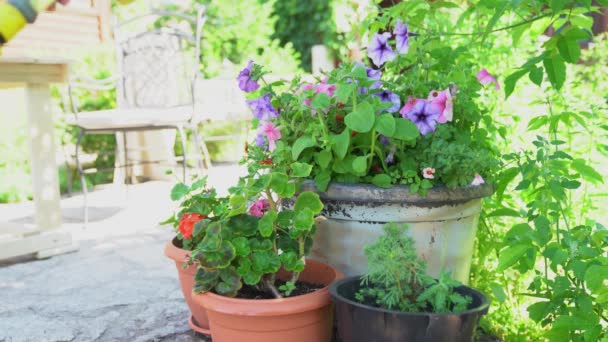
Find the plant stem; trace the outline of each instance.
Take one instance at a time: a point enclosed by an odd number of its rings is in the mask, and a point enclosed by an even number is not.
[[[299,249],[298,254],[304,263],[305,265],[305,258],[304,254],[305,250],[305,242],[303,237],[299,237],[298,240],[298,245]],[[295,283],[299,278],[300,272],[294,272],[293,271],[292,276],[290,281],[295,284]]]
[[[369,163],[367,168],[367,172],[369,172],[373,162],[373,158],[375,154],[375,142],[377,138],[376,136],[376,132],[374,128],[372,128],[372,137],[370,150],[369,157]]]
[[[548,13],[546,14],[535,17],[510,25],[494,29],[487,32],[488,33],[492,33],[512,29],[524,25],[528,24],[533,22],[547,17],[552,15]],[[431,32],[426,35],[429,36],[467,36],[482,35],[487,33],[484,31],[478,31],[476,32],[469,32],[465,33],[453,32],[434,32],[436,33]]]
[[[266,280],[265,283],[266,288],[272,293],[275,298],[283,298],[283,297],[276,287],[275,288],[274,281],[272,280]],[[273,276],[274,278],[274,275]]]

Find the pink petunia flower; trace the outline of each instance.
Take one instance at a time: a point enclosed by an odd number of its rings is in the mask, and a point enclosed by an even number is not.
[[[255,216],[261,218],[264,214],[269,208],[269,203],[267,199],[257,199],[249,208],[249,215]]]
[[[435,168],[427,167],[422,170],[422,172],[423,178],[428,179],[434,179]]]
[[[407,114],[413,110],[415,106],[418,101],[423,100],[416,98],[408,97],[408,99],[407,101],[400,111],[400,114],[405,118]]]
[[[484,67],[482,70],[478,72],[476,76],[480,84],[484,85],[484,86],[489,84],[494,82],[496,90],[500,90],[501,88],[496,78],[489,73]]]
[[[430,102],[430,105],[434,107],[441,113],[437,120],[440,123],[445,123],[453,120],[453,105],[451,93],[449,87],[447,90],[441,91],[434,90],[429,93],[428,101]]]
[[[269,144],[268,145],[270,151],[273,151],[276,147],[276,140],[282,139],[281,138],[281,133],[279,129],[271,122],[264,122],[260,124],[259,129],[259,133],[265,135],[267,139]]]
[[[477,173],[475,173],[474,179],[471,184],[471,185],[476,186],[478,186],[485,183],[485,180]]]
[[[322,82],[317,85],[310,84],[306,84],[302,85],[301,90],[305,91],[310,90],[314,90],[314,94],[324,93],[331,97],[333,96],[336,89],[336,84],[327,84],[328,79],[327,77],[322,80]],[[311,105],[312,97],[304,100],[304,104],[310,107]],[[316,110],[312,109],[312,115],[316,114]]]

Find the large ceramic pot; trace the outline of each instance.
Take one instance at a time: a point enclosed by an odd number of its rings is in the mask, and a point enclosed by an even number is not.
[[[359,276],[352,276],[333,283],[330,287],[330,294],[336,305],[336,310],[338,334],[343,342],[366,342],[370,341],[387,342],[415,341],[420,342],[472,342],[480,318],[488,312],[489,302],[486,296],[473,288],[462,286],[455,289],[459,294],[472,296],[472,302],[466,311],[457,313],[411,313],[384,309],[364,304],[355,300],[355,295],[359,290],[361,281]]]
[[[191,265],[186,268],[183,268],[183,264],[189,259],[190,251],[181,248],[181,241],[175,237],[174,239],[168,242],[165,247],[165,255],[175,261],[179,280],[184,298],[191,312],[191,316],[189,319],[189,326],[196,332],[208,335],[210,334],[209,328],[209,324],[206,311],[202,306],[198,304],[192,299],[193,295],[194,277],[196,273],[197,269],[196,265]]]
[[[305,269],[300,276],[300,280],[326,286],[309,294],[285,298],[255,300],[224,297],[210,292],[194,295],[194,300],[207,310],[213,342],[234,342],[238,341],[255,342],[327,342],[331,341],[333,323],[333,308],[329,294],[328,285],[335,280],[343,277],[342,273],[327,264],[312,260],[307,260]],[[279,278],[288,279],[288,273],[279,273]]]
[[[317,191],[325,207],[322,214],[328,219],[319,225],[314,241],[310,257],[325,262],[343,271],[347,275],[364,274],[367,268],[366,259],[363,253],[364,247],[374,242],[383,232],[382,227],[388,222],[400,222],[409,224],[408,234],[414,239],[418,255],[427,262],[427,271],[431,276],[438,277],[442,268],[451,271],[454,278],[466,284],[468,281],[476,231],[483,198],[490,195],[493,190],[490,185],[472,186],[457,189],[437,188],[430,189],[425,197],[410,192],[408,186],[397,186],[387,189],[368,184],[355,184],[331,183],[326,192],[318,192],[312,182],[304,182],[302,191]]]

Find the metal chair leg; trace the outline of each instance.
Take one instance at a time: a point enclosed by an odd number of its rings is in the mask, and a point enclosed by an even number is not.
[[[197,155],[197,159],[200,175],[203,175],[205,172],[205,164],[207,165],[207,169],[211,169],[211,165],[208,151],[206,146],[203,141],[201,141],[199,137],[198,128],[196,124],[194,124],[191,129],[192,129],[193,141]],[[203,146],[204,144],[204,148],[201,147],[201,142]],[[205,160],[206,161],[202,160],[204,155]],[[202,152],[203,156],[200,155]]]
[[[81,164],[79,160],[79,148],[83,137],[85,133],[85,131],[81,129],[78,134],[75,153],[75,159],[76,165],[80,178],[81,186],[83,194],[84,204],[84,210],[83,215],[84,225],[85,229],[88,222],[88,211],[87,186],[84,171]]]
[[[182,168],[184,169],[182,171],[183,175],[183,180],[184,184],[186,181],[187,161],[187,151],[186,138],[184,130],[182,126],[177,126],[176,128],[180,137],[181,144],[183,152]]]

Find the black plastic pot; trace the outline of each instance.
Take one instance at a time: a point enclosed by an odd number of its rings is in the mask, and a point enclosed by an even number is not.
[[[488,312],[489,301],[485,295],[478,291],[464,285],[455,290],[460,293],[472,296],[473,300],[469,310],[464,312],[439,314],[435,313],[411,313],[384,309],[365,305],[354,300],[356,292],[360,289],[360,276],[353,276],[334,282],[330,287],[330,294],[335,303],[338,333],[342,342],[404,342],[408,341],[425,342],[472,342],[479,319]]]

